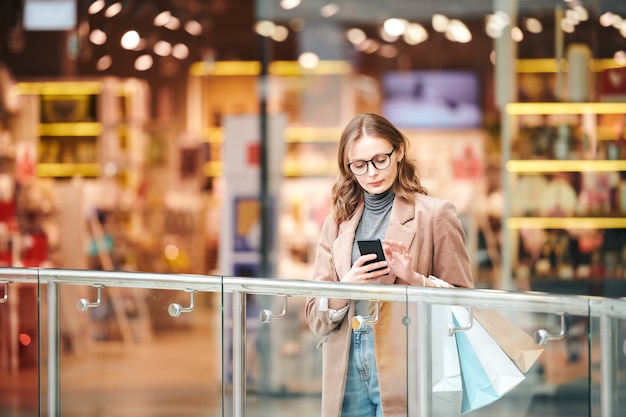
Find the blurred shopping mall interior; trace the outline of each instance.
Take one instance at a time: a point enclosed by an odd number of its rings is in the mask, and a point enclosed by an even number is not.
[[[626,0],[1,0],[0,5],[0,268],[20,267],[310,279],[320,228],[330,209],[330,192],[337,172],[336,153],[341,130],[354,115],[363,112],[381,113],[398,126],[410,141],[409,157],[415,159],[429,194],[454,202],[466,233],[477,288],[617,298],[626,296]],[[126,303],[133,342],[160,343],[158,350],[133,350],[132,358],[102,345],[125,339],[115,307],[78,318],[74,300],[94,293],[65,288],[70,293],[61,314],[67,318],[62,344],[68,388],[73,394],[90,389],[79,369],[104,372],[92,359],[128,366],[140,375],[152,362],[135,363],[145,356],[161,362],[183,356],[187,345],[201,350],[219,328],[219,296],[198,300],[209,322],[172,322],[161,306],[175,300],[161,290],[105,291],[106,296]],[[34,285],[18,286],[19,305],[0,304],[0,416],[26,415],[37,390],[37,352],[41,296]],[[555,357],[565,362],[556,378],[545,363],[551,392],[578,392],[592,371],[579,365],[588,358],[583,320],[573,320],[579,341],[565,344]],[[198,361],[200,381],[214,389],[218,364]],[[298,352],[316,343],[307,335],[295,345],[286,343],[281,352]],[[111,415],[90,410],[86,399],[66,415]],[[184,415],[195,415],[221,405],[208,402]],[[146,399],[147,404],[168,388],[155,386]],[[11,347],[11,331],[29,337]],[[556,415],[536,404],[531,415]],[[185,375],[169,375],[189,389]],[[308,365],[317,365],[317,354],[305,357]],[[303,328],[302,317],[294,317],[294,329]],[[208,351],[220,353],[223,346],[213,343]],[[108,374],[112,390],[118,375]]]

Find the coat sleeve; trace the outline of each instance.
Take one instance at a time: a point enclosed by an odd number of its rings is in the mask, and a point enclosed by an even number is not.
[[[331,216],[328,216],[324,223],[318,243],[313,270],[313,280],[320,281],[338,282],[340,279],[337,275],[333,257],[332,246],[335,239],[338,233],[338,227]],[[327,298],[308,297],[306,301],[305,312],[305,318],[308,326],[316,335],[326,336],[339,325],[341,321],[335,322],[331,320]]]
[[[433,269],[432,274],[436,277],[441,279],[457,287],[473,288],[474,286],[470,261],[466,246],[466,237],[455,207],[451,202],[445,202],[439,206],[436,214],[433,219]]]

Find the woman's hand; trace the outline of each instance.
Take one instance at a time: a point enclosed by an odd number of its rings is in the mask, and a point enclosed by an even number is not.
[[[390,271],[387,261],[380,261],[365,265],[365,263],[376,259],[377,255],[375,254],[366,254],[360,256],[354,263],[350,271],[341,280],[341,282],[356,283],[367,283],[371,284],[381,277],[387,275]]]
[[[408,252],[408,248],[403,243],[396,241],[385,239],[383,243],[384,252],[387,260],[387,264],[391,272],[397,277],[409,282],[413,275],[412,264],[412,257]]]

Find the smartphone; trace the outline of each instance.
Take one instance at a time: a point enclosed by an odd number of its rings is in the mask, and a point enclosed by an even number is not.
[[[376,262],[383,261],[386,259],[384,254],[383,249],[382,243],[380,239],[374,239],[370,240],[357,240],[358,245],[361,255],[369,254],[374,253],[378,256],[376,259],[366,262],[365,265],[370,264]],[[384,269],[385,268],[380,268],[376,270]]]

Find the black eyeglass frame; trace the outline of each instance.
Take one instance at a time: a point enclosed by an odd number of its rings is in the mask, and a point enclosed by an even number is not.
[[[348,163],[348,167],[351,173],[356,176],[360,176],[366,174],[369,170],[369,163],[371,163],[373,167],[379,171],[387,169],[391,164],[391,156],[396,149],[395,145],[389,153],[383,153],[375,155],[372,159],[368,160],[356,160]],[[352,167],[353,163],[365,163],[365,171],[361,173],[355,173]],[[388,159],[386,167],[379,167],[375,161],[376,157],[386,156]]]

